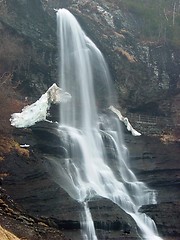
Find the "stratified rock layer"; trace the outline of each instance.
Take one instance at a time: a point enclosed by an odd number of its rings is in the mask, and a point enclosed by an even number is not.
[[[59,156],[59,160],[63,162],[63,143],[57,130],[58,125],[44,122],[35,125],[32,129],[36,137],[36,141],[29,132],[29,143],[33,146],[34,155],[28,159],[19,159],[19,157],[13,156],[9,156],[7,161],[3,162],[3,171],[11,174],[3,180],[3,186],[14,200],[14,201],[24,207],[29,215],[46,219],[50,226],[65,230],[66,234],[74,240],[81,239],[80,230],[80,215],[83,208],[81,204],[74,200],[58,185],[53,181],[55,180],[50,171],[48,161],[51,161],[51,157],[55,156],[55,157]],[[133,220],[121,209],[106,199],[101,199],[97,198],[89,202],[90,207],[99,239],[106,236],[110,239],[114,239],[114,237],[123,237],[128,236],[134,239],[138,239],[136,230],[136,226]],[[25,130],[26,136],[22,140],[22,132],[20,136],[22,142],[24,140],[28,141],[28,132]]]
[[[57,123],[54,124],[42,122],[35,125],[32,129],[35,135],[33,136],[30,130],[24,130],[24,135],[20,130],[16,131],[17,140],[21,143],[30,143],[32,148],[31,157],[28,159],[21,159],[17,156],[13,155],[8,157],[3,163],[2,171],[10,173],[3,181],[3,186],[11,197],[27,211],[29,215],[46,219],[50,226],[60,229],[64,229],[66,234],[74,240],[80,239],[80,213],[82,208],[81,204],[72,199],[61,187],[54,182],[54,178],[51,174],[48,163],[52,156],[60,156],[60,161],[63,161],[64,152],[64,148],[62,140],[57,132]],[[147,183],[152,188],[157,190],[158,194],[157,198],[158,204],[156,205],[144,206],[139,210],[145,212],[155,220],[160,234],[167,239],[173,236],[176,240],[180,237],[178,216],[180,195],[179,197],[179,170],[176,162],[178,157],[175,153],[172,157],[167,147],[155,138],[143,136],[136,138],[126,132],[125,136],[125,140],[130,152],[130,161],[129,163],[139,179]],[[134,221],[114,204],[105,199],[93,199],[89,204],[92,214],[99,239],[103,236],[113,239],[138,239]],[[169,224],[169,216],[173,215],[173,222]],[[177,145],[173,144],[174,151],[177,151]]]
[[[53,8],[65,7],[73,12],[88,35],[97,45],[103,53],[108,63],[118,96],[118,100],[121,106],[128,111],[153,116],[162,116],[164,124],[167,120],[173,123],[168,129],[178,132],[180,107],[179,80],[180,73],[179,60],[179,47],[171,44],[159,42],[139,41],[138,34],[141,23],[138,15],[121,9],[117,4],[122,1],[99,0],[95,1],[85,0],[51,0],[47,1],[33,0],[16,0],[16,5],[13,0],[0,1],[0,32],[1,36],[0,55],[0,77],[9,72],[13,76],[12,80],[14,84],[21,92],[25,96],[37,98],[53,83],[57,80],[56,16]],[[2,186],[6,189],[10,197],[23,206],[32,216],[44,216],[49,218],[49,224],[57,228],[79,229],[78,214],[79,205],[54,183],[45,166],[44,156],[37,149],[46,150],[48,154],[55,150],[57,154],[65,155],[64,148],[56,148],[59,143],[54,134],[54,130],[50,129],[41,135],[42,139],[37,143],[30,130],[15,132],[19,143],[32,145],[31,159],[25,159],[13,154],[6,157],[5,161],[1,162],[1,172],[10,174],[2,182]],[[155,137],[142,136],[134,139],[131,135],[125,134],[125,140],[130,152],[130,165],[140,180],[144,181],[158,192],[158,205],[145,206],[140,210],[148,213],[156,222],[160,233],[167,239],[180,239],[178,215],[180,198],[179,187],[179,143],[174,141],[165,145]],[[135,234],[134,225],[130,219],[131,226],[129,234],[128,219],[124,222],[125,216],[123,212],[111,215],[111,210],[117,208],[106,200],[96,200],[91,207],[96,219],[96,226],[99,230],[99,210],[103,209],[103,218],[107,215],[108,222],[101,224],[102,229],[106,225],[113,229],[113,233],[124,239],[131,239]],[[165,124],[153,127],[148,124],[140,125],[140,129],[148,134],[161,134]],[[79,233],[72,232],[71,237],[79,238]],[[19,226],[14,219],[12,225]],[[5,224],[10,220],[5,216]],[[101,91],[97,81],[97,90]],[[119,220],[119,216],[123,216],[123,220]],[[104,231],[110,236],[110,232]],[[31,239],[36,240],[34,235]],[[101,229],[99,235],[103,234]],[[26,227],[20,230],[25,231]]]

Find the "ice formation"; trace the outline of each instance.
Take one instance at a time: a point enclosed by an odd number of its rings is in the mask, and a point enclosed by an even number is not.
[[[127,130],[131,132],[133,136],[139,136],[142,134],[140,133],[133,128],[129,121],[127,117],[123,117],[120,111],[121,110],[116,109],[114,106],[110,106],[109,109],[117,115],[120,120],[121,121],[126,125],[127,129]]]
[[[12,114],[10,119],[11,125],[16,127],[17,128],[22,128],[29,127],[33,125],[37,122],[45,120],[48,114],[48,111],[52,103],[57,104],[55,103],[63,102],[67,102],[71,99],[71,95],[69,93],[65,92],[54,83],[36,102],[30,105],[28,105],[23,108],[21,113],[14,113]]]

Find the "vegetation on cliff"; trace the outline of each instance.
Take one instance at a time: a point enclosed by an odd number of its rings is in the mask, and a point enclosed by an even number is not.
[[[179,0],[135,0],[137,1],[131,0],[124,0],[120,1],[114,0],[115,3],[124,11],[128,11],[130,12],[139,18],[138,27],[139,25],[139,37],[143,40],[154,42],[169,43],[176,47],[180,47],[180,42],[179,38],[180,34],[180,4]]]

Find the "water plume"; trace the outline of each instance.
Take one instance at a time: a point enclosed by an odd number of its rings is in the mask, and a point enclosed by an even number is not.
[[[157,240],[161,239],[158,235],[154,221],[144,214],[138,211],[139,207],[143,205],[156,203],[155,192],[138,180],[127,164],[127,151],[123,139],[119,120],[112,114],[100,114],[99,105],[105,109],[115,104],[114,99],[115,94],[113,90],[109,71],[103,56],[100,51],[96,46],[86,35],[73,15],[67,9],[59,9],[57,12],[57,31],[59,51],[59,85],[67,92],[71,94],[72,100],[65,105],[60,107],[60,128],[69,139],[69,151],[66,161],[66,167],[59,162],[61,166],[60,175],[69,181],[59,181],[59,183],[69,194],[73,198],[83,204],[85,210],[82,214],[83,238],[90,240],[95,240],[97,239],[91,214],[87,202],[96,196],[100,196],[109,199],[120,207],[134,219],[141,232],[142,239]],[[114,169],[110,161],[106,144],[107,139],[110,148],[115,152],[116,169]]]

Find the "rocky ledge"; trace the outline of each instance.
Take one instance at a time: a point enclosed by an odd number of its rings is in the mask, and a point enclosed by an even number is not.
[[[13,155],[9,156],[2,164],[2,171],[9,174],[2,180],[2,185],[12,199],[25,210],[30,219],[37,219],[54,229],[62,230],[70,239],[74,240],[81,239],[80,220],[82,205],[71,198],[54,180],[48,168],[47,159],[50,153],[55,155],[64,154],[61,148],[59,152],[59,143],[60,139],[57,133],[57,124],[46,123],[42,122],[32,127],[32,130],[35,134],[36,138],[34,138],[30,130],[16,131],[16,136],[19,141],[29,143],[31,143],[30,158],[20,158],[19,156]],[[99,239],[104,239],[105,237],[109,239],[128,239],[138,239],[136,226],[133,220],[122,210],[108,200],[96,198],[89,202],[89,204]],[[56,239],[56,236],[52,235],[50,239]],[[57,145],[57,151],[54,151]],[[15,234],[16,232],[12,229]]]
[[[21,207],[16,203],[12,199],[3,188],[0,188],[1,199],[0,200],[0,212],[1,226],[0,230],[1,240],[18,240],[22,239],[35,240],[41,240],[39,239],[47,240],[51,239],[58,240],[67,240],[61,230],[51,227],[47,219],[37,218],[34,217],[30,215]]]
[[[30,221],[30,225],[34,224],[30,231],[34,231],[34,227],[45,224],[48,226],[47,235],[48,237],[48,231],[55,231],[54,235],[52,234],[50,239],[56,239],[56,234],[61,234],[58,230],[62,230],[70,239],[74,240],[81,239],[80,234],[80,213],[82,208],[81,204],[72,199],[56,182],[48,167],[47,160],[49,155],[59,156],[63,157],[66,152],[57,132],[57,124],[43,122],[35,125],[32,129],[16,130],[15,135],[18,142],[22,143],[30,144],[30,158],[25,158],[21,157],[16,154],[9,155],[1,164],[2,166],[1,171],[6,174],[2,181],[2,186],[13,201],[24,209]],[[174,154],[171,159],[171,153],[166,145],[155,138],[144,136],[136,138],[126,132],[125,136],[125,140],[130,152],[130,161],[129,163],[139,179],[147,183],[152,188],[156,189],[158,194],[158,204],[154,205],[144,206],[139,210],[145,212],[155,220],[160,234],[163,238],[168,240],[172,239],[177,240],[180,236],[178,216],[179,216],[179,205],[180,201],[179,188],[179,168],[177,168],[178,155],[176,156],[178,145],[174,144]],[[123,211],[118,208],[107,199],[93,199],[89,204],[99,239],[134,239],[139,239],[134,221]],[[18,215],[22,215],[19,212],[12,220],[18,225]],[[19,236],[17,231],[12,226],[7,228]],[[22,219],[25,218],[22,222],[28,221],[23,215]],[[4,226],[6,226],[6,221],[4,220]],[[8,219],[4,215],[3,219]],[[43,230],[38,230],[43,234]],[[28,236],[27,239],[33,239]]]

